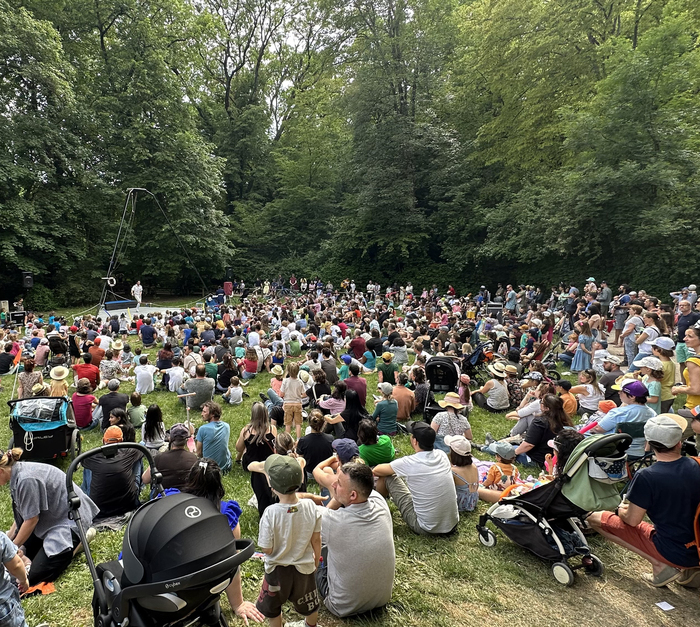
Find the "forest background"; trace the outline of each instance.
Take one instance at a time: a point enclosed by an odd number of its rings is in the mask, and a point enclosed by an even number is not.
[[[338,283],[343,278],[424,285],[452,283],[461,291],[504,280],[547,286],[588,276],[633,284],[660,293],[700,278],[700,256],[695,253],[700,202],[700,2],[685,0],[0,0],[0,292],[9,298],[22,292],[20,270],[35,272],[34,305],[39,308],[97,302],[129,187],[144,187],[156,194],[199,272],[214,285],[232,268],[234,277],[315,276]],[[179,294],[198,291],[201,284],[153,200],[141,196],[116,273],[123,289],[133,280]]]

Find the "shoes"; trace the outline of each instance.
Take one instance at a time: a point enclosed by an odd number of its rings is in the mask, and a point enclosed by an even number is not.
[[[256,496],[255,494],[249,499],[248,504],[250,507],[257,508],[258,506],[258,501]]]
[[[86,533],[86,539],[89,544],[95,537],[98,531],[94,527],[90,527]],[[82,542],[74,549],[73,554],[74,557],[84,551],[84,547]]]
[[[692,568],[681,570],[681,575],[676,581],[677,584],[690,588],[700,588],[700,567]]]
[[[683,572],[670,566],[666,566],[657,574],[644,574],[643,577],[644,581],[650,585],[657,588],[664,587],[680,578]]]
[[[299,620],[301,621],[287,622],[285,623],[285,627],[310,627],[308,623],[307,624],[305,619]],[[318,623],[315,627],[321,627]]]
[[[491,444],[495,442],[495,440],[490,433],[491,432],[487,432],[485,435],[485,446],[487,447]]]
[[[259,393],[259,396],[263,402],[263,403],[269,400],[267,396],[263,393]]]

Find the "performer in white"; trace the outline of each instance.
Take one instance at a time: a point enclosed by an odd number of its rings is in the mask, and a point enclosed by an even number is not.
[[[136,301],[137,302],[136,309],[139,309],[141,303],[142,297],[143,288],[138,280],[135,285],[131,289],[131,294]]]

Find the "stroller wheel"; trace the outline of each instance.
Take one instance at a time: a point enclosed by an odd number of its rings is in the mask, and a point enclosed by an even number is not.
[[[491,548],[495,546],[497,542],[497,539],[494,533],[489,529],[485,527],[477,527],[479,534],[479,540],[482,545],[488,548]]]
[[[554,577],[557,581],[563,585],[567,586],[571,586],[574,581],[574,574],[571,568],[566,563],[562,562],[558,562],[553,564],[552,568],[552,572]]]
[[[602,576],[605,571],[605,566],[601,560],[596,556],[592,554],[582,557],[582,563],[587,573],[593,576],[598,577]]]
[[[548,376],[552,379],[557,381],[561,379],[561,374],[555,369],[557,368],[548,368],[547,373],[548,371]]]

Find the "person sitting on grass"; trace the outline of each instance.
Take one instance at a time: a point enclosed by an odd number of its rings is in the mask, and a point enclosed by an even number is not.
[[[451,471],[457,495],[458,512],[473,512],[478,502],[479,473],[472,459],[470,441],[462,435],[447,436],[443,439],[449,450],[449,454],[451,465]]]
[[[204,364],[197,364],[195,371],[195,378],[187,380],[179,390],[181,395],[194,393],[194,396],[183,396],[179,399],[191,409],[199,409],[203,407],[205,403],[212,400],[215,387],[215,382],[211,379],[207,378]]]
[[[377,364],[377,375],[379,384],[386,382],[393,386],[396,385],[396,373],[400,370],[398,365],[392,361],[393,359],[393,354],[387,351],[382,354],[381,359],[382,357],[381,363]]]
[[[127,411],[128,420],[135,429],[140,428],[144,422],[145,418],[146,407],[142,403],[142,399],[140,393],[136,392],[133,392],[130,397],[130,402],[131,406]]]
[[[235,376],[230,379],[230,386],[222,397],[226,402],[232,405],[240,405],[243,400],[244,392],[238,377]]]
[[[390,437],[386,435],[379,435],[376,423],[366,419],[360,421],[357,433],[357,442],[359,445],[359,454],[361,458],[368,466],[373,467],[379,464],[389,463],[395,458],[395,449]]]
[[[15,584],[5,573],[0,582],[0,597],[3,616],[0,620],[1,627],[22,627],[27,625],[19,594],[27,592],[29,585],[26,567],[19,553],[20,549],[13,543],[5,533],[0,531],[0,560],[9,575],[17,580]]]
[[[445,440],[446,436],[462,435],[469,440],[472,439],[472,432],[470,424],[467,418],[460,413],[464,407],[460,401],[458,393],[448,391],[443,400],[438,401],[438,405],[446,410],[439,412],[432,418],[431,426],[436,432],[435,448],[442,450],[449,455],[450,449]]]
[[[474,404],[481,408],[493,413],[501,413],[508,410],[510,402],[507,384],[505,380],[507,375],[504,364],[496,363],[488,366],[493,378],[488,381],[477,391],[473,393],[471,397]]]
[[[265,461],[264,470],[271,489],[280,501],[267,507],[260,520],[258,542],[261,552],[265,554],[264,565],[265,575],[256,606],[261,613],[268,618],[272,627],[282,627],[282,607],[286,601],[291,601],[295,610],[306,619],[293,623],[287,623],[287,627],[313,627],[317,624],[319,600],[314,573],[319,564],[321,556],[321,513],[311,500],[298,498],[296,492],[303,484],[303,471],[298,461],[292,457],[273,454]]]
[[[359,447],[355,441],[345,438],[333,440],[332,445],[334,454],[317,465],[312,474],[314,479],[321,489],[321,495],[325,495],[329,494],[334,498],[334,491],[333,486],[335,482],[335,476],[339,467],[346,463],[359,460]],[[329,507],[334,503],[332,497]]]
[[[493,446],[496,459],[496,463],[491,466],[482,484],[483,488],[501,492],[510,486],[518,482],[520,478],[519,472],[517,468],[513,463],[515,456],[515,451],[511,445],[505,442],[496,442]]]
[[[323,414],[318,410],[312,410],[309,414],[309,422],[310,432],[298,440],[296,448],[297,454],[304,458],[306,462],[305,470],[308,478],[311,477],[314,469],[318,464],[330,457],[333,453],[333,449],[332,444],[334,439],[332,435],[323,432],[326,423]]]
[[[641,556],[651,564],[653,573],[644,575],[645,581],[654,587],[663,587],[674,581],[683,586],[700,587],[700,567],[698,550],[695,545],[694,517],[700,504],[700,464],[693,458],[680,456],[687,422],[684,418],[669,413],[651,417],[644,425],[645,438],[657,461],[653,464],[636,472],[622,503],[615,512],[603,511],[592,513],[587,519],[591,527],[613,542]],[[644,521],[646,515],[652,523]]]
[[[378,479],[376,489],[386,497],[391,497],[399,510],[404,521],[413,532],[420,535],[429,534],[436,535],[449,534],[454,531],[459,521],[456,490],[451,471],[451,464],[445,453],[434,449],[436,433],[429,425],[423,422],[409,423],[410,442],[415,453],[375,467],[372,472]]]
[[[196,440],[196,452],[198,457],[212,459],[217,463],[222,472],[226,473],[231,469],[232,459],[229,447],[230,428],[228,423],[221,421],[221,407],[217,402],[207,401],[202,407],[202,419],[205,423],[197,429]]]
[[[86,377],[78,380],[76,392],[72,396],[72,402],[76,425],[81,431],[88,431],[98,426],[100,422],[98,418],[93,418],[93,412],[97,405],[97,398],[92,395],[90,382]]]
[[[379,433],[384,435],[395,436],[398,428],[397,425],[398,403],[393,397],[393,385],[388,382],[380,383],[381,399],[376,402],[375,408],[372,417],[376,420]]]

